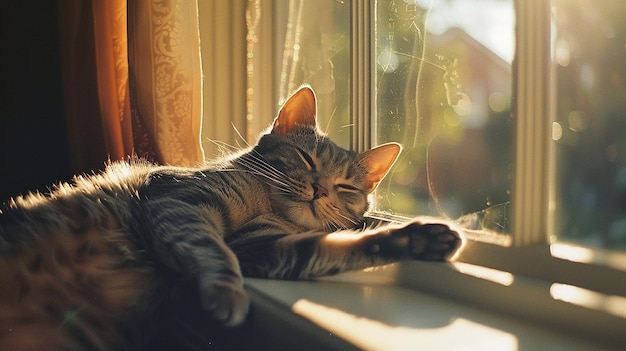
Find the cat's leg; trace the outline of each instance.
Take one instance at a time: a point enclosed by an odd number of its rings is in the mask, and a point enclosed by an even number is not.
[[[235,241],[230,245],[238,256],[244,275],[249,276],[285,279],[306,279],[409,259],[444,261],[452,257],[462,243],[461,235],[444,223],[423,223],[417,219],[402,225],[391,225],[363,231],[352,231],[348,230],[332,233],[319,232],[289,233],[284,229],[289,225],[275,226],[270,225],[278,220],[266,218],[256,218],[255,223],[263,231]]]
[[[161,201],[157,199],[142,204],[143,225],[135,231],[140,237],[141,245],[146,245],[156,260],[181,276],[196,279],[199,287],[200,298],[204,308],[210,312],[216,320],[222,321],[226,325],[237,325],[244,321],[249,307],[249,298],[243,287],[243,280],[237,258],[224,242],[223,235],[224,220],[221,212],[217,209],[206,206],[196,206],[171,199]],[[147,232],[142,231],[142,228],[148,228]]]

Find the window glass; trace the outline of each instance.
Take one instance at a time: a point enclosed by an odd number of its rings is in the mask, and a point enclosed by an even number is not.
[[[513,122],[511,114],[511,100],[512,86],[511,65],[514,48],[514,13],[512,0],[380,0],[376,2],[375,42],[375,101],[377,142],[400,141],[404,146],[404,151],[393,172],[380,187],[376,199],[377,209],[399,215],[428,215],[448,217],[469,228],[508,232],[509,224],[511,178],[513,170],[512,149]]]
[[[285,99],[302,84],[309,84],[316,91],[318,106],[318,121],[321,128],[336,142],[345,148],[349,147],[351,134],[349,109],[350,47],[350,1],[322,0],[295,0],[291,1],[280,1],[275,5],[274,22],[276,26],[276,39],[280,53],[276,55],[279,59],[278,77],[275,78],[279,86],[278,95],[280,99]]]
[[[626,249],[626,22],[624,18],[626,3],[621,0],[552,0],[552,56],[555,73],[555,85],[556,105],[552,134],[556,152],[556,210],[555,231],[560,239],[598,248]]]

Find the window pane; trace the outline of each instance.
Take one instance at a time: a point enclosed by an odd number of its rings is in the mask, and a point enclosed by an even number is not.
[[[502,0],[448,0],[444,1],[398,0],[379,0],[376,4],[376,62],[375,81],[377,142],[401,141],[405,148],[402,156],[394,171],[380,188],[376,201],[378,210],[404,215],[425,215],[442,216],[458,220],[461,224],[474,229],[485,229],[507,232],[509,223],[511,176],[512,172],[511,64],[514,44],[514,13],[512,1]]]
[[[280,59],[277,80],[279,84],[278,97],[283,100],[304,83],[312,86],[317,96],[319,125],[336,142],[345,148],[349,147],[351,134],[349,110],[350,46],[350,1],[322,0],[294,0],[292,1],[280,1],[275,4],[274,22],[276,26],[276,40],[280,53],[276,56]]]
[[[552,136],[556,146],[557,173],[556,178],[556,232],[561,240],[572,241],[593,247],[626,249],[626,22],[624,18],[626,3],[622,0],[552,0],[552,20],[554,31],[552,43],[552,51],[556,80],[556,113]]]

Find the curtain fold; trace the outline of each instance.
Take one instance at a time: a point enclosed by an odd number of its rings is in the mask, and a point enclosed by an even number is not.
[[[59,9],[63,76],[68,136],[74,171],[87,172],[102,168],[107,160],[117,160],[136,155],[157,163],[190,166],[203,162],[204,156],[200,141],[202,106],[202,76],[200,60],[197,1],[177,0],[59,0]]]
[[[147,134],[142,137],[153,141],[160,161],[167,164],[186,165],[195,165],[203,161],[204,155],[200,141],[202,106],[202,74],[201,70],[197,2],[182,0],[130,0],[128,21],[129,35],[130,71],[135,117]]]
[[[109,156],[113,159],[122,159],[133,152],[134,147],[133,142],[128,81],[128,43],[126,23],[127,12],[126,0],[93,1],[94,34],[96,55],[97,81],[102,123],[104,132],[104,138]]]

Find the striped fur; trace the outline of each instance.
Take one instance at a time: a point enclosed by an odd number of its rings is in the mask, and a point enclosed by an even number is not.
[[[129,348],[137,337],[138,326],[155,313],[169,286],[180,280],[196,281],[203,307],[226,325],[239,325],[246,316],[249,302],[242,276],[288,279],[305,279],[407,259],[445,260],[453,254],[461,242],[459,235],[444,224],[422,224],[417,220],[404,225],[364,229],[364,215],[368,206],[367,197],[386,174],[400,152],[400,145],[388,144],[359,154],[338,147],[317,129],[314,93],[305,86],[294,94],[284,105],[269,132],[250,150],[204,168],[182,168],[151,165],[140,161],[112,163],[103,174],[75,178],[73,184],[61,184],[46,195],[34,194],[14,199],[3,206],[0,218],[0,350],[104,350]]]

